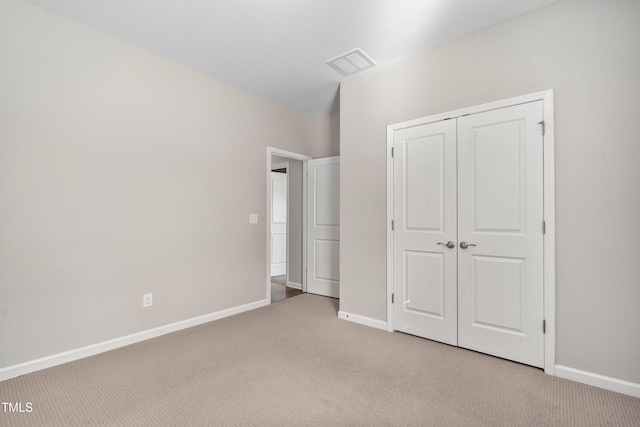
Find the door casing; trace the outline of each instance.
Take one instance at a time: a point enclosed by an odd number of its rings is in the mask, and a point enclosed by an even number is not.
[[[394,184],[393,171],[394,167],[392,153],[394,132],[398,130],[454,118],[469,114],[473,114],[535,101],[539,100],[543,101],[544,132],[543,167],[543,190],[544,218],[546,229],[543,238],[543,266],[544,317],[546,324],[546,332],[544,336],[544,369],[546,374],[555,375],[555,220],[554,149],[553,89],[534,93],[483,104],[425,117],[394,124],[387,126],[387,331],[394,332],[392,295],[394,291],[394,272],[393,241],[394,237],[392,227],[394,206],[393,201],[393,192]]]

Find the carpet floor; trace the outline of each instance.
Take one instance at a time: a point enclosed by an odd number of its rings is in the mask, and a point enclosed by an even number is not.
[[[0,426],[77,426],[100,425],[135,426],[269,426],[273,425],[312,426],[634,426],[640,426],[640,399],[545,375],[541,370],[470,351],[399,333],[389,333],[337,319],[337,300],[306,294],[272,305],[59,366],[0,382],[0,401],[30,403],[33,411],[21,413],[0,412]]]

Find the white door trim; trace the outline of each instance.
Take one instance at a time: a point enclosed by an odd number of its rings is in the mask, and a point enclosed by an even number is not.
[[[473,114],[530,102],[539,100],[543,100],[543,114],[545,126],[544,145],[544,218],[546,225],[546,232],[543,239],[544,256],[544,315],[546,323],[546,332],[544,338],[544,369],[546,374],[555,375],[555,242],[555,225],[554,128],[553,89],[534,93],[469,107],[394,124],[387,126],[387,331],[394,331],[393,314],[393,306],[391,300],[394,287],[393,280],[393,232],[391,228],[391,222],[393,218],[393,163],[392,152],[394,131],[453,118],[468,114]]]
[[[266,187],[266,213],[265,217],[266,231],[266,256],[265,277],[266,299],[267,303],[271,304],[271,277],[270,273],[271,247],[271,216],[272,202],[271,185],[272,155],[303,161],[303,204],[306,199],[306,178],[305,173],[306,161],[312,157],[281,149],[275,147],[267,146],[267,158],[265,175]],[[303,291],[306,291],[306,276],[304,273],[306,270],[306,259],[303,252]],[[303,226],[303,251],[306,246],[306,226]],[[306,212],[303,205],[303,224],[306,224]],[[287,274],[289,271],[289,266],[287,262]]]

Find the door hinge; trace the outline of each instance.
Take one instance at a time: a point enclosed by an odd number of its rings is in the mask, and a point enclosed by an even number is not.
[[[542,135],[545,135],[546,130],[545,121],[540,121],[542,122],[537,123],[541,125],[541,129]]]
[[[391,298],[392,305],[394,302],[394,293],[392,293]]]
[[[391,228],[393,232],[394,229],[394,220],[392,220],[391,223]]]
[[[394,147],[391,147],[391,155],[393,159],[394,156]]]
[[[542,223],[542,233],[545,234],[546,232],[546,221],[543,220]]]
[[[545,332],[546,334],[546,320],[543,319],[542,326],[543,335]]]

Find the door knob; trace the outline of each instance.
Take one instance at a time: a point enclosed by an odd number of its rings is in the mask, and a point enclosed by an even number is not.
[[[455,247],[455,243],[452,241],[450,241],[445,244],[445,243],[438,242],[437,245],[443,245],[449,248],[449,249],[453,249]]]
[[[474,246],[475,248],[476,244],[470,244],[464,241],[463,240],[460,244],[460,248],[463,249],[467,249],[469,247]]]

